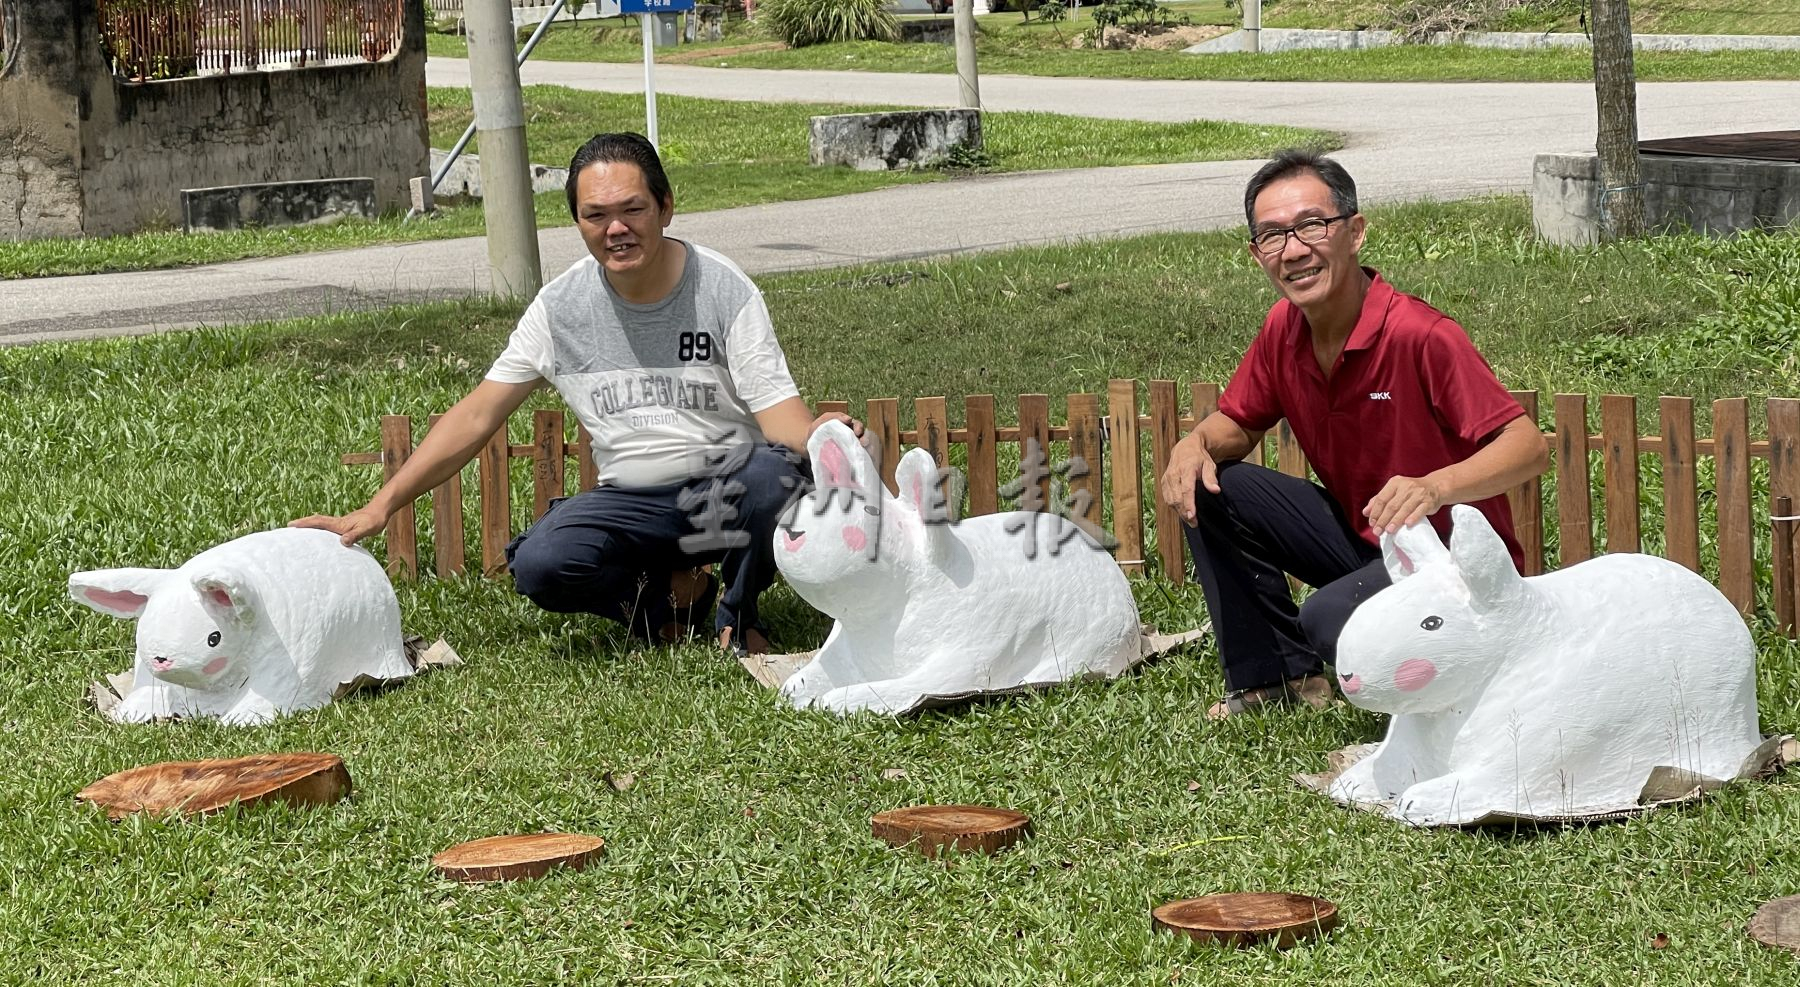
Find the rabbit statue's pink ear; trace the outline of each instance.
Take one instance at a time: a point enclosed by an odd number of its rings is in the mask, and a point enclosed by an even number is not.
[[[948,498],[947,489],[948,471],[939,468],[930,453],[921,448],[915,448],[902,457],[896,469],[896,479],[899,501],[919,514],[921,520],[928,524],[953,523],[955,511]]]
[[[808,448],[815,484],[822,488],[837,488],[865,491],[871,490],[871,481],[876,472],[875,464],[849,427],[838,421],[828,421],[816,428],[808,439]]]
[[[73,573],[68,580],[69,591],[73,599],[97,611],[124,619],[136,619],[141,615],[152,593],[167,577],[170,570],[142,568],[122,568]]]
[[[192,586],[205,610],[221,625],[233,624],[243,626],[253,622],[256,599],[246,579],[229,569],[223,568],[193,577]]]
[[[1471,506],[1458,504],[1452,508],[1453,527],[1449,552],[1462,580],[1469,590],[1471,606],[1479,612],[1511,598],[1522,587],[1522,579],[1504,542],[1479,510]]]
[[[1384,563],[1392,583],[1397,583],[1415,574],[1425,565],[1449,560],[1449,554],[1428,519],[1423,519],[1391,535],[1382,533],[1381,546]]]

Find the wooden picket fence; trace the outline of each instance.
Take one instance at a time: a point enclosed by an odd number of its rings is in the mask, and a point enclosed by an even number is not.
[[[1588,396],[1558,393],[1553,399],[1552,449],[1558,542],[1555,564],[1567,565],[1593,557],[1595,508],[1589,468],[1569,470],[1563,464],[1600,456],[1601,518],[1607,551],[1641,551],[1640,477],[1648,459],[1661,467],[1663,555],[1697,572],[1703,571],[1702,497],[1713,504],[1709,555],[1722,593],[1746,615],[1756,608],[1756,537],[1752,492],[1752,460],[1768,460],[1772,612],[1783,631],[1797,637],[1795,613],[1800,591],[1800,524],[1793,519],[1800,502],[1800,398],[1767,400],[1765,439],[1752,439],[1749,401],[1739,397],[1712,402],[1713,436],[1696,437],[1692,397],[1661,397],[1659,433],[1639,435],[1636,398],[1609,394],[1600,398],[1600,432],[1588,431]],[[1000,449],[1037,443],[1053,462],[1079,456],[1088,469],[1067,477],[1069,492],[1086,491],[1082,520],[1112,532],[1120,565],[1133,574],[1146,566],[1147,535],[1154,534],[1155,565],[1177,584],[1185,580],[1185,543],[1175,511],[1157,501],[1155,485],[1178,438],[1218,407],[1219,384],[1192,382],[1184,415],[1177,381],[1150,380],[1148,414],[1140,413],[1140,381],[1111,380],[1106,395],[1070,394],[1064,424],[1052,424],[1048,394],[1019,395],[1016,425],[998,424],[992,394],[964,398],[962,427],[951,427],[946,397],[925,397],[914,401],[914,428],[901,429],[898,398],[868,399],[861,417],[880,440],[881,471],[890,488],[903,447],[925,447],[941,466],[958,460],[966,479],[966,517],[1001,510]],[[533,518],[545,512],[551,499],[568,494],[568,460],[574,459],[577,489],[593,487],[597,473],[585,428],[569,440],[563,410],[536,410],[531,444],[512,445],[502,427],[478,454],[477,509],[482,574],[505,573],[504,547],[512,536],[511,459],[531,461]],[[431,492],[433,562],[440,575],[465,572],[464,495],[460,474]],[[1507,492],[1529,576],[1549,569],[1542,477]],[[381,465],[390,478],[413,451],[413,424],[408,416],[383,416],[380,452],[345,454],[345,465]],[[417,579],[419,566],[416,512],[410,505],[393,516],[386,532],[389,571],[397,578]],[[1265,438],[1264,462],[1290,475],[1307,476],[1306,460],[1284,421]],[[1514,391],[1527,413],[1538,420],[1538,393]],[[1701,490],[1702,461],[1711,457],[1713,484]],[[848,401],[822,401],[819,411],[850,411]],[[1039,493],[1050,502],[1052,480],[1045,475]]]

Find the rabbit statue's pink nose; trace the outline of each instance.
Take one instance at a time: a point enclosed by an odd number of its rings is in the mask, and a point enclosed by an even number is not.
[[[1394,679],[1396,687],[1403,692],[1413,692],[1424,688],[1434,679],[1438,672],[1435,664],[1426,659],[1416,658],[1402,662],[1395,673]]]
[[[803,532],[796,534],[791,533],[784,529],[783,532],[783,542],[785,550],[792,552],[800,550],[805,540],[805,533]]]
[[[1351,695],[1359,692],[1362,687],[1362,682],[1358,675],[1352,674],[1347,676],[1340,673],[1338,676],[1342,692],[1347,695]]]
[[[151,660],[152,669],[159,671],[166,671],[173,667],[173,661],[165,657],[158,656]]]

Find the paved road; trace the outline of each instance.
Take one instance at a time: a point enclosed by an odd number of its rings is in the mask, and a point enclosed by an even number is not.
[[[1290,124],[1344,132],[1347,146],[1338,156],[1357,178],[1365,203],[1451,198],[1528,188],[1533,154],[1593,147],[1593,90],[1585,84],[1361,84],[1131,81],[986,76],[981,85],[985,107],[1161,121],[1212,119]],[[836,198],[755,206],[677,217],[671,232],[721,249],[753,274],[1157,231],[1218,229],[1241,222],[1241,189],[1256,162],[1216,162],[1015,174],[909,186]],[[239,262],[180,270],[0,283],[0,343],[55,337],[110,335],[480,293],[488,287],[484,238],[472,238]],[[951,105],[956,97],[953,77],[845,72],[775,71],[658,66],[657,81],[661,92],[731,99]],[[1644,84],[1639,87],[1640,129],[1644,137],[1792,128],[1800,82]],[[605,91],[641,91],[641,69],[634,65],[531,63],[525,81]],[[544,269],[552,276],[580,256],[580,241],[565,227],[540,234]],[[429,64],[431,85],[467,85],[467,62],[439,59]]]

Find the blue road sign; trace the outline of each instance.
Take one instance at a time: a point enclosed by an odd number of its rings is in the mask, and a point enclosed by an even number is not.
[[[695,0],[619,0],[619,9],[621,14],[668,13],[691,11],[695,8]]]

